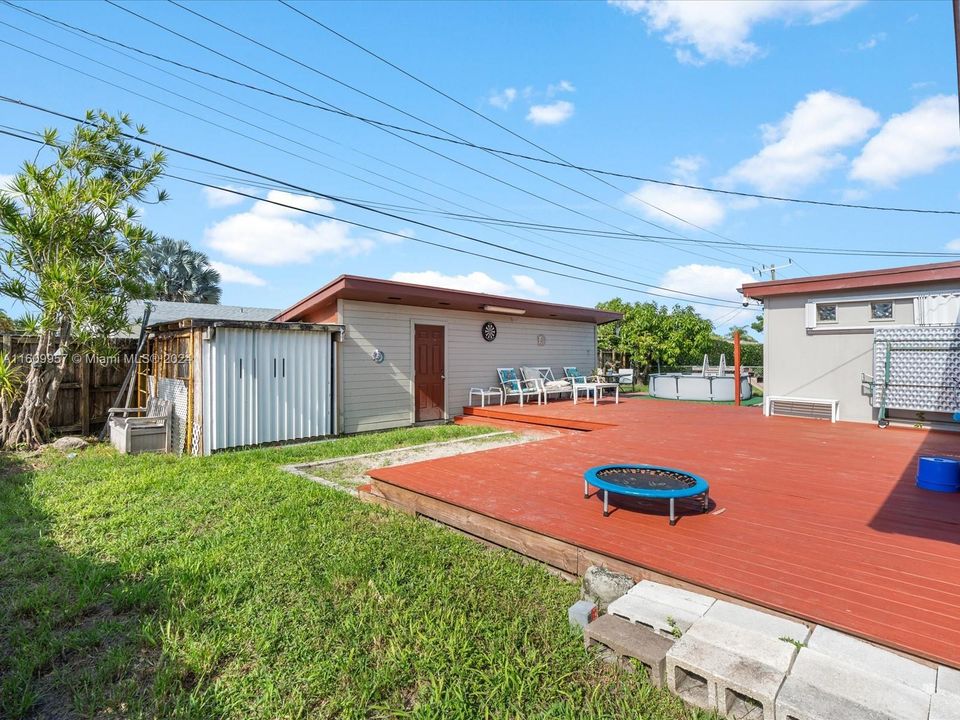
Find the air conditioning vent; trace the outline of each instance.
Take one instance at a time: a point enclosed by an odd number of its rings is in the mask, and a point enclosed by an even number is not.
[[[764,411],[765,415],[774,415],[829,420],[835,423],[839,418],[838,401],[826,399],[800,398],[777,396],[765,396]]]

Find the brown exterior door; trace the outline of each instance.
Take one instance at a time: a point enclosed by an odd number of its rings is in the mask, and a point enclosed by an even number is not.
[[[445,371],[444,326],[422,325],[416,324],[415,329],[415,338],[414,347],[415,357],[414,380],[415,408],[415,421],[419,422],[443,419],[445,404]]]

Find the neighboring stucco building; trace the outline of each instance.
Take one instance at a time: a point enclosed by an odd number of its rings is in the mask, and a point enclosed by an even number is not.
[[[339,432],[349,433],[398,427],[434,420],[453,419],[467,403],[470,387],[487,387],[497,385],[496,367],[551,366],[556,373],[564,366],[577,366],[586,372],[597,364],[596,325],[619,319],[620,315],[595,309],[343,275],[276,316],[274,320],[343,325],[344,331],[337,353],[336,385]]]
[[[960,321],[960,261],[745,284],[740,290],[745,297],[762,300],[764,307],[764,395],[839,400],[839,419],[866,422],[878,419],[877,401],[883,379],[885,340],[875,361],[875,338],[892,337],[890,329],[902,329],[900,336],[914,338],[913,343],[932,343],[933,353],[953,364],[960,345],[934,338],[952,337]],[[918,378],[917,385],[943,384],[937,402],[941,413],[918,407],[891,407],[889,417],[906,421],[951,422],[950,405],[955,402],[954,379],[943,374],[943,378]],[[903,373],[920,372],[922,360],[901,366]]]

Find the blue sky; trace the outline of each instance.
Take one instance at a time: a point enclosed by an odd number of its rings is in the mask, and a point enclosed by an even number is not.
[[[725,307],[698,306],[721,326],[751,319],[755,311],[737,311],[735,289],[757,265],[795,261],[780,277],[926,262],[907,258],[826,256],[678,242],[663,244],[491,227],[435,214],[442,211],[600,230],[681,236],[688,240],[934,252],[960,249],[957,216],[895,214],[750,201],[611,178],[612,187],[575,170],[526,163],[549,181],[476,149],[416,138],[456,163],[360,122],[206,77],[124,51],[124,55],[0,5],[0,40],[57,60],[66,68],[0,42],[5,94],[76,116],[89,107],[128,112],[156,140],[338,197],[403,206],[398,220],[318,198],[270,195],[291,204],[424,240],[556,270],[628,285],[637,291],[610,288],[473,257],[167,179],[170,202],[146,208],[143,222],[156,232],[187,240],[210,255],[224,273],[224,302],[283,308],[343,272],[590,305],[606,298],[647,299],[636,281],[726,300]],[[956,209],[960,204],[960,152],[951,10],[949,2],[757,2],[486,3],[296,3],[302,10],[566,160],[601,169],[744,191],[871,204]],[[212,25],[169,2],[126,6],[283,82],[287,87],[193,45],[104,2],[38,3],[31,9],[162,56],[310,102],[308,95],[366,117],[431,132],[428,126]],[[474,143],[540,156],[544,153],[412,81],[277,3],[199,3],[188,6],[326,74]],[[224,171],[172,154],[170,172],[266,196],[251,180],[207,175]],[[32,130],[63,124],[41,113],[3,104],[2,125]],[[575,266],[573,271],[415,225],[410,218]],[[34,149],[12,138],[0,138],[0,174],[11,174]],[[208,110],[168,91],[211,105]]]

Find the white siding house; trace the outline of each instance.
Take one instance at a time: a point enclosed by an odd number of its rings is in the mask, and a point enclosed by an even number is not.
[[[746,296],[764,301],[764,395],[770,397],[817,399],[838,402],[840,420],[870,422],[879,420],[878,403],[885,378],[877,373],[876,352],[883,352],[885,345],[877,346],[878,329],[903,329],[921,342],[923,328],[956,327],[960,324],[960,263],[943,263],[747,284],[740,291]],[[911,407],[890,407],[889,417],[907,422],[939,423],[952,421],[952,410],[944,406],[938,413]],[[918,385],[953,381],[918,377]]]
[[[586,373],[596,366],[596,324],[617,319],[617,314],[592,309],[347,276],[341,277],[279,315],[276,320],[335,323],[344,327],[338,360],[339,431],[348,433],[406,426],[427,419],[450,420],[461,413],[471,388],[498,386],[497,367],[549,366],[559,375],[563,366],[576,366]],[[418,382],[418,351],[418,329],[432,332],[436,345],[430,360],[435,366],[437,383],[426,393]],[[486,339],[482,331],[491,322],[496,329],[495,339]]]

